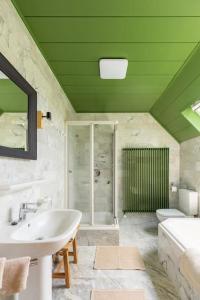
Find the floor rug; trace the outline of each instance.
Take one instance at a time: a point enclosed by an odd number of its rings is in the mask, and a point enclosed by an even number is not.
[[[94,266],[94,269],[109,270],[115,270],[119,269],[124,270],[145,270],[145,268],[143,260],[137,247],[123,246],[97,246],[96,249],[96,254]]]

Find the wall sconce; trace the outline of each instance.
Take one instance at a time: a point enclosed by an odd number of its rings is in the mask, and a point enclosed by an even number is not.
[[[47,112],[45,116],[42,111],[37,111],[37,127],[38,129],[42,129],[43,127],[43,119],[46,118],[46,119],[51,120],[52,117],[51,112]]]

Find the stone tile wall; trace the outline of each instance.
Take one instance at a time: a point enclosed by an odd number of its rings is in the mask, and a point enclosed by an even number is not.
[[[185,188],[192,189],[198,192],[199,194],[199,202],[200,200],[200,137],[197,137],[181,143],[180,148],[180,186]]]
[[[35,186],[31,189],[21,192],[0,196],[0,222],[8,221],[10,208],[25,201],[36,201],[41,196],[51,196],[54,207],[61,207],[64,201],[64,167],[65,163],[64,152],[65,148],[64,137],[64,121],[75,117],[74,111],[62,89],[24,24],[12,4],[10,0],[0,0],[0,51],[30,84],[34,87],[38,94],[38,109],[44,112],[48,111],[52,112],[52,121],[45,120],[44,129],[38,131],[38,161],[16,159],[0,157],[0,184],[11,183],[21,183],[34,180],[40,178],[44,178],[48,180],[47,184]]]

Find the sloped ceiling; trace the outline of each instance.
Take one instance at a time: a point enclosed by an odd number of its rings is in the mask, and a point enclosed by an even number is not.
[[[199,131],[189,123],[182,113],[187,107],[189,107],[200,98],[200,48],[198,47],[195,52],[191,58],[183,67],[173,80],[171,82],[157,102],[154,105],[151,110],[152,115],[180,142],[191,138],[199,135]]]
[[[41,0],[12,0],[25,21],[71,102],[77,112],[150,112],[177,140],[181,141],[194,136],[198,134],[182,116],[181,111],[185,106],[191,103],[198,93],[198,84],[190,85],[191,93],[181,101],[182,105],[175,105],[174,102],[178,95],[184,91],[190,80],[190,75],[184,75],[184,82],[179,82],[182,75],[188,73],[188,68],[181,68],[184,64],[189,62],[188,57],[192,57],[195,48],[200,39],[200,0],[122,0],[103,0],[99,1],[91,0]],[[100,80],[99,75],[98,60],[106,57],[127,58],[129,62],[127,78],[123,80]],[[193,98],[193,88],[196,92]]]

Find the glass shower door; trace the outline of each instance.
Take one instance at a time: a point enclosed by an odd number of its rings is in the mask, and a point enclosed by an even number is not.
[[[114,128],[114,124],[95,124],[94,127],[94,223],[97,224],[108,225],[113,224],[113,184],[114,180],[113,171],[114,158],[113,154],[114,144],[113,146]]]
[[[72,209],[76,209],[82,211],[82,217],[81,224],[91,224],[91,212],[90,189],[90,125],[68,125],[68,187],[68,207]]]
[[[112,122],[104,123],[106,122],[97,123],[89,122],[70,121],[67,126],[68,137],[67,144],[68,161],[67,176],[67,196],[68,208],[75,209],[82,211],[82,224],[97,225],[110,225],[116,222],[117,218],[116,191],[116,187],[114,183],[116,179],[116,125]]]

